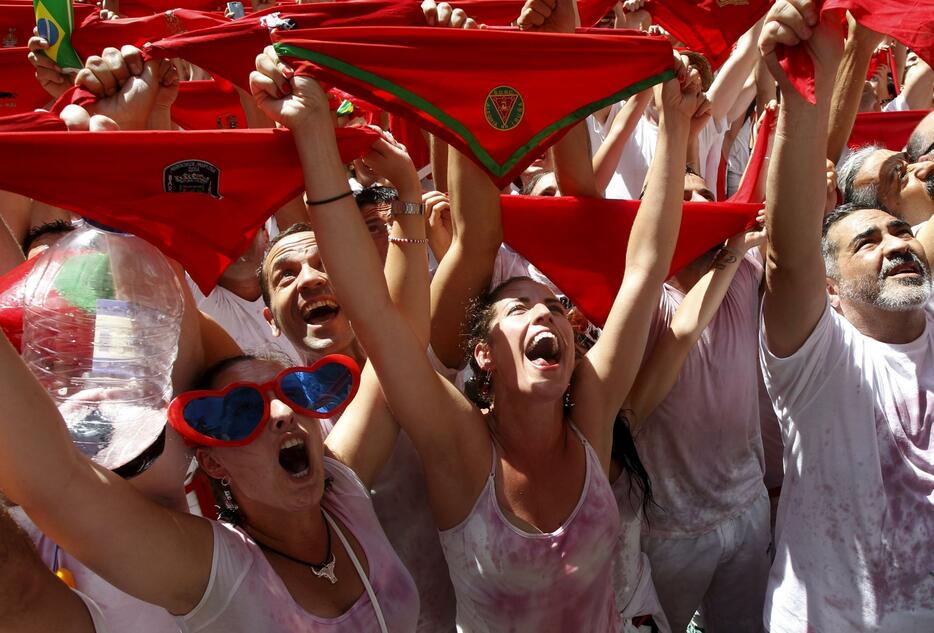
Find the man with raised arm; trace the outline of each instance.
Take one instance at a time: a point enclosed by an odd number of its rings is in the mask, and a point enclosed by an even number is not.
[[[786,474],[776,522],[776,555],[770,576],[764,619],[770,632],[841,631],[888,633],[934,631],[934,446],[931,433],[934,397],[934,315],[926,308],[931,292],[931,276],[924,250],[905,221],[876,208],[839,207],[823,220],[824,158],[832,83],[842,52],[842,36],[819,22],[816,3],[810,0],[780,0],[769,13],[759,47],[783,94],[779,122],[770,168],[767,195],[768,256],[760,349],[765,381],[784,432]],[[779,47],[804,46],[815,64],[817,105],[811,105],[795,91],[775,58]]]

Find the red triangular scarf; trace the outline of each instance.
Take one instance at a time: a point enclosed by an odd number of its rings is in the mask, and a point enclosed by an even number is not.
[[[112,20],[101,20],[98,14],[94,14],[85,19],[75,30],[71,40],[74,47],[82,57],[100,54],[107,46],[118,48],[127,44],[141,48],[145,43],[174,35],[198,30],[228,23],[231,21],[213,13],[183,9],[177,9],[145,17],[123,18]]]
[[[279,6],[249,15],[239,20],[191,33],[174,36],[154,42],[146,50],[151,57],[182,58],[206,70],[216,77],[221,77],[249,91],[249,75],[255,68],[255,59],[270,42],[269,27],[264,24],[277,15],[279,20],[289,20],[299,28],[331,27],[369,25],[408,26],[423,26],[426,21],[418,3],[410,0],[354,0],[341,2]]]
[[[847,144],[850,149],[872,144],[877,144],[894,151],[901,151],[906,144],[911,134],[917,125],[930,111],[918,110],[916,111],[879,112],[869,112],[857,114],[856,120]]]
[[[761,176],[761,169],[768,151],[769,137],[776,122],[777,116],[776,110],[767,110],[758,129],[752,153],[745,169],[738,189],[727,201],[737,203],[763,203],[762,195],[756,196],[756,192]],[[725,182],[725,176],[717,182]],[[764,186],[761,193],[764,194]]]
[[[419,125],[466,154],[491,175],[499,187],[506,185],[572,125],[594,111],[673,76],[671,46],[662,38],[595,32],[576,34],[532,33],[510,29],[464,30],[394,27],[359,27],[274,31],[272,36],[279,54],[301,73],[309,74],[364,98],[392,113],[416,119]]]
[[[640,203],[635,201],[550,197],[501,196],[504,241],[538,268],[578,306],[589,320],[600,326],[604,324],[623,277],[628,238]],[[750,225],[762,206],[753,204],[685,202],[682,223],[670,271],[672,275],[705,252]]]
[[[876,50],[871,57],[866,77],[867,81],[871,79],[880,65],[884,65],[892,77],[896,96],[901,93],[901,89],[892,47]]]
[[[704,54],[715,69],[722,65],[729,56],[734,43],[765,14],[773,0],[648,0],[644,7],[652,16],[654,21],[664,28],[689,49]],[[582,25],[593,25],[607,14],[615,4],[615,0],[580,0],[578,4]]]
[[[172,107],[171,119],[185,130],[236,129],[247,128],[246,120],[237,91],[228,83],[211,80],[203,81],[188,81],[180,83],[178,96]]]
[[[821,21],[830,20],[840,23],[845,11],[850,11],[859,24],[883,34],[892,36],[913,50],[930,65],[934,65],[934,0],[824,0],[821,7]],[[798,92],[810,102],[815,103],[813,62],[803,46],[782,49],[778,54],[783,68]]]
[[[181,9],[208,12],[215,12],[222,17],[227,0],[121,0],[119,4],[121,16],[132,17],[143,17],[158,13],[162,13],[169,10]],[[251,12],[250,1],[244,3],[246,12]]]
[[[28,50],[25,46],[14,48],[0,48],[0,114],[5,115],[30,112],[45,105],[53,99],[41,86],[35,77],[36,71],[27,59]]]
[[[206,295],[226,267],[241,254],[263,222],[280,206],[303,191],[304,181],[291,133],[283,129],[179,132],[155,131],[101,133],[79,132],[0,133],[0,188],[71,210],[108,225],[134,233],[160,248],[165,254],[179,261]],[[340,128],[337,132],[342,159],[348,162],[366,152],[379,135],[367,128]],[[34,167],[47,162],[54,155],[55,167],[54,184],[47,172]],[[96,157],[107,156],[110,173],[102,179]]]
[[[36,24],[35,10],[32,3],[5,2],[0,5],[0,44],[10,35],[16,39],[12,46],[25,48]],[[93,4],[83,4],[75,2],[73,6],[74,10],[74,24],[80,24],[89,14],[98,12]]]

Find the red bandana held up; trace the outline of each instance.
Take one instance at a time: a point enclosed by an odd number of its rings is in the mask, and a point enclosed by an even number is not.
[[[777,117],[777,110],[771,109],[766,111],[758,130],[751,155],[743,174],[740,185],[735,193],[729,198],[727,202],[740,203],[762,203],[765,189],[763,186],[758,196],[757,191],[761,177],[762,166],[765,160],[768,150],[769,138],[775,125]],[[724,177],[720,182],[726,182]]]
[[[590,321],[603,327],[623,278],[626,246],[640,201],[553,197],[501,196],[504,241],[538,268],[578,306]],[[681,227],[670,271],[673,274],[713,247],[746,228],[753,222],[762,205],[733,203],[685,202]],[[613,239],[595,239],[595,236],[613,236]]]
[[[425,19],[418,2],[393,0],[356,0],[348,2],[340,2],[277,6],[225,24],[175,36],[152,42],[145,50],[150,57],[171,58],[182,58],[209,72],[215,77],[222,77],[249,92],[249,75],[255,68],[255,59],[270,42],[269,32],[273,25],[295,24],[295,28],[341,27],[373,25],[390,26],[425,26]]]
[[[112,20],[102,20],[97,13],[86,18],[75,30],[72,35],[72,45],[82,57],[98,55],[107,47],[119,48],[127,44],[142,48],[145,43],[174,35],[230,23],[230,20],[216,14],[185,9],[176,9],[145,17],[123,18]]]
[[[877,32],[894,37],[917,53],[928,64],[934,66],[934,0],[852,0],[823,0],[820,12],[822,22],[829,21],[835,24],[845,23],[845,11],[850,11],[858,23]],[[779,49],[778,58],[783,68],[797,91],[811,103],[816,103],[813,62],[803,46]],[[841,26],[841,39],[845,31]]]
[[[869,112],[857,114],[856,120],[847,144],[850,149],[855,149],[866,145],[877,144],[894,151],[902,151],[917,124],[930,112],[923,110],[914,111],[880,112]]]
[[[418,124],[472,158],[501,187],[506,185],[572,125],[597,109],[616,102],[673,76],[671,46],[662,38],[598,32],[574,34],[534,33],[515,30],[455,30],[449,29],[360,27],[272,32],[278,54],[301,74],[307,74],[360,96],[394,114],[418,120]],[[470,63],[463,64],[468,50]]]
[[[83,214],[89,218],[142,237],[182,264],[204,293],[208,294],[225,268],[240,255],[262,224],[273,212],[304,189],[304,180],[290,131],[267,129],[181,132],[160,131],[0,133],[0,188]],[[365,153],[379,135],[368,128],[342,128],[336,131],[342,159],[347,162]],[[54,187],[47,170],[35,169],[55,156]],[[106,155],[109,178],[100,178],[100,157]]]
[[[208,12],[214,12],[222,17],[227,0],[120,0],[120,16],[135,17],[143,17],[171,10],[180,9]],[[244,2],[246,12],[250,12],[250,2]]]
[[[227,82],[210,80],[182,81],[179,86],[179,93],[171,109],[171,120],[186,130],[237,129],[247,128],[246,118],[237,91]]]
[[[644,7],[652,16],[654,22],[659,24],[678,40],[684,43],[688,49],[702,53],[710,62],[714,69],[719,68],[729,56],[733,45],[745,33],[767,12],[773,0],[648,0]],[[580,0],[578,4],[582,25],[594,24],[607,14],[616,4],[615,0]]]

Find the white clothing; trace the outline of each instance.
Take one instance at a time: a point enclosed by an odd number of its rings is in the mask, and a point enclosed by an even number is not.
[[[456,606],[454,592],[438,534],[438,528],[429,505],[425,473],[419,456],[409,436],[401,429],[393,452],[373,486],[372,495],[373,506],[387,537],[401,560],[412,576],[418,589],[420,604],[418,633],[452,633],[455,629]]]
[[[587,116],[586,123],[590,140],[592,158],[604,142],[621,107],[626,102],[619,102],[611,106],[604,124],[600,122],[594,115]],[[626,199],[627,188],[617,165],[605,190],[604,197],[608,199]]]
[[[612,490],[589,443],[581,436],[586,456],[586,471],[582,494],[570,515],[555,531],[548,533],[531,533],[521,530],[507,519],[497,500],[495,480],[499,462],[494,446],[491,470],[487,482],[466,519],[458,525],[439,533],[457,596],[457,620],[459,633],[568,633],[572,632],[617,633],[621,626],[612,588],[613,549],[619,537],[619,515]]]
[[[107,625],[103,612],[97,604],[92,599],[75,589],[73,591],[83,602],[91,618],[95,633],[110,633],[110,629]]]
[[[230,525],[212,521],[214,541],[211,576],[201,601],[190,613],[177,619],[184,632],[208,631],[221,633],[250,632],[275,633],[316,632],[376,633],[380,630],[374,606],[367,591],[363,591],[355,603],[343,614],[335,618],[318,617],[306,611],[292,599],[286,586],[267,560],[261,547],[244,532]],[[324,457],[326,471],[332,478],[332,487],[326,493],[321,505],[342,525],[344,534],[351,531],[364,552],[365,560],[361,560],[378,600],[389,631],[393,633],[414,633],[418,614],[418,595],[412,580],[386,539],[373,511],[368,492],[353,471],[334,459]],[[339,542],[335,534],[334,547]]]
[[[641,459],[650,476],[657,507],[650,508],[647,528],[652,537],[678,538],[694,537],[714,529],[721,523],[744,512],[752,501],[764,493],[762,444],[760,439],[756,360],[759,302],[758,289],[763,269],[755,253],[748,253],[741,263],[717,313],[687,357],[672,390],[641,425],[634,439]],[[685,294],[665,283],[647,348],[651,350],[668,327]]]
[[[785,478],[776,521],[776,553],[769,580],[764,620],[772,633],[838,633],[928,633],[934,630],[934,450],[932,427],[934,410],[934,312],[926,306],[926,331],[908,344],[886,344],[865,336],[828,304],[819,321],[801,348],[785,359],[768,352],[764,326],[760,336],[760,353],[766,385],[781,423],[785,442]]]
[[[699,604],[703,614],[705,631],[709,633],[746,633],[762,631],[762,613],[769,566],[769,504],[765,492],[745,506],[741,514],[721,523],[713,530],[692,538],[663,538],[643,537],[643,546],[652,562],[652,573],[658,595],[673,631],[684,632]]]
[[[888,102],[883,108],[882,112],[908,111],[910,108],[902,91],[900,94]]]
[[[218,285],[206,297],[186,274],[186,279],[194,297],[197,307],[218,322],[224,329],[240,346],[244,353],[261,356],[272,354],[283,357],[283,361],[293,366],[302,364],[300,356],[293,345],[284,336],[274,337],[268,323],[263,316],[264,304],[261,296],[253,301],[248,301]]]
[[[31,538],[42,561],[51,570],[66,569],[72,573],[78,593],[85,601],[98,633],[109,630],[115,633],[138,631],[148,633],[179,633],[179,627],[174,616],[161,607],[139,600],[115,587],[60,548],[50,539],[40,531],[20,507],[10,508],[10,515]],[[101,620],[107,625],[103,629],[98,625]]]
[[[728,153],[727,166],[727,181],[725,190],[727,197],[732,196],[738,189],[747,166],[751,157],[751,148],[753,125],[753,117],[748,117],[740,129]]]

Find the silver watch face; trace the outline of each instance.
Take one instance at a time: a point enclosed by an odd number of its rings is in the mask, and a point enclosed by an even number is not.
[[[420,203],[408,202],[403,202],[396,200],[392,202],[391,209],[391,213],[394,215],[422,215],[424,212],[424,205]]]

